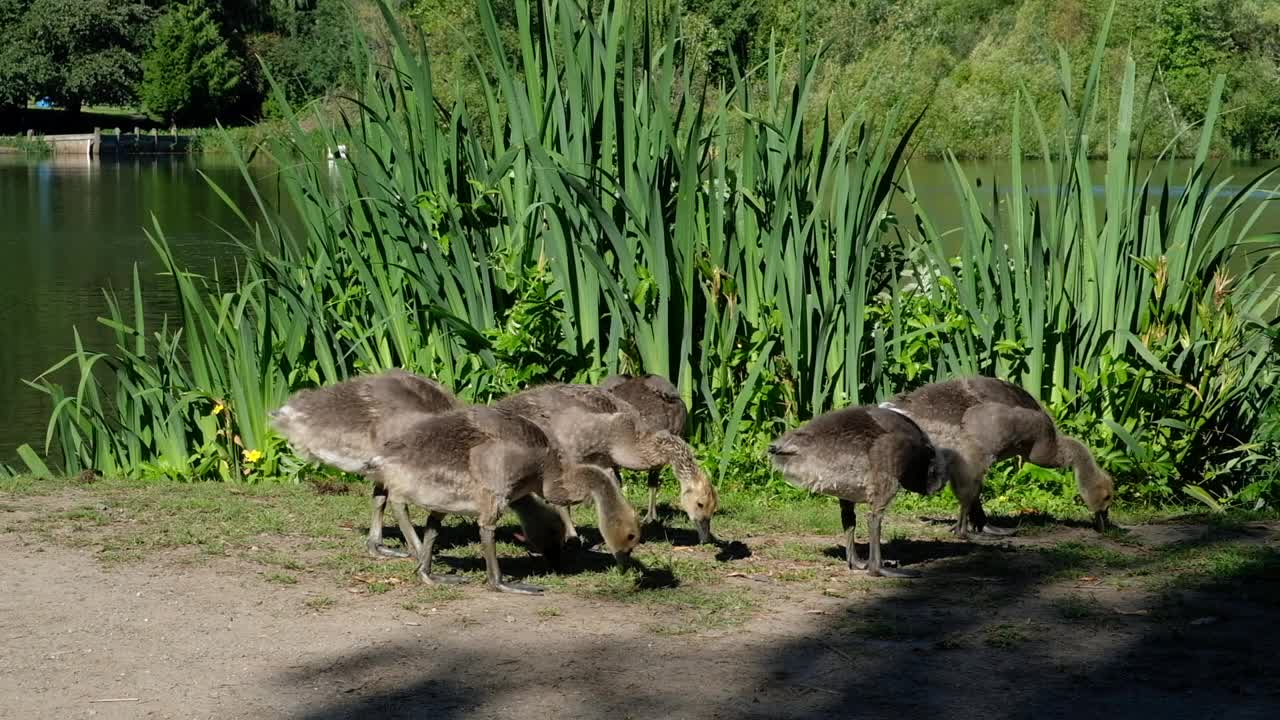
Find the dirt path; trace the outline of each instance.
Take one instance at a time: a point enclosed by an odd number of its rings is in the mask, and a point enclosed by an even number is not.
[[[1256,525],[1227,532],[1199,526],[1134,528],[1133,541],[1098,554],[1084,530],[1067,529],[925,562],[930,579],[915,582],[850,580],[834,557],[821,559],[826,588],[727,574],[720,585],[750,594],[760,602],[745,624],[673,635],[661,630],[662,607],[554,593],[534,598],[504,596],[469,587],[460,599],[408,609],[403,594],[347,594],[316,578],[284,587],[262,582],[261,568],[235,558],[187,564],[178,552],[105,568],[90,551],[38,544],[12,532],[0,534],[0,717],[245,718],[283,717],[562,718],[994,717],[1275,718],[1280,704],[1276,665],[1280,620],[1275,525]],[[1140,583],[1161,547],[1208,547],[1230,541],[1231,554],[1186,556],[1213,565],[1203,583]],[[894,543],[903,556],[919,549],[909,540]],[[1080,575],[1122,567],[1127,575]]]

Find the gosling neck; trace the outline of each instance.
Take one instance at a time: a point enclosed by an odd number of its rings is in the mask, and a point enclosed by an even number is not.
[[[687,490],[698,487],[701,483],[699,467],[691,447],[684,440],[665,432],[655,434],[656,443],[661,450],[664,459],[670,466],[682,489]]]

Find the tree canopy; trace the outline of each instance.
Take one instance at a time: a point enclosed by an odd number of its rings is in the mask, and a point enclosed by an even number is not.
[[[233,53],[211,11],[200,2],[173,5],[156,21],[151,46],[144,59],[144,79],[141,96],[147,110],[172,121],[205,121],[219,108],[224,107],[233,99],[241,82],[242,70],[241,62]]]

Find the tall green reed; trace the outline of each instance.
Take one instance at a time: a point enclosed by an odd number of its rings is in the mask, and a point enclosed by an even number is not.
[[[387,11],[392,64],[380,67],[359,43],[352,63],[363,69],[354,111],[311,132],[280,97],[292,133],[263,151],[279,168],[279,185],[299,210],[300,232],[280,223],[258,187],[256,221],[237,207],[244,227],[230,231],[245,251],[233,277],[198,279],[179,268],[158,227],[153,237],[181,303],[182,314],[148,346],[143,340],[141,284],[135,281],[132,324],[112,297],[106,322],[119,332],[114,351],[72,355],[82,377],[74,396],[46,378],[37,383],[55,404],[47,440],[67,469],[200,475],[225,465],[226,478],[274,469],[278,444],[265,425],[266,411],[291,389],[394,366],[430,373],[473,399],[511,390],[500,337],[540,294],[559,308],[560,332],[528,341],[568,359],[554,376],[522,379],[587,380],[620,370],[658,372],[674,379],[695,411],[694,433],[729,450],[747,415],[755,384],[766,374],[792,388],[786,406],[762,410],[807,417],[841,402],[872,399],[887,328],[873,329],[864,308],[895,276],[876,258],[887,237],[882,223],[907,142],[820,110],[817,130],[808,105],[819,58],[803,56],[793,67],[775,51],[766,66],[731,88],[709,89],[684,57],[674,21],[661,26],[621,2],[607,2],[590,12],[573,0],[516,3],[521,52],[509,59],[488,1],[479,3],[488,41],[474,59],[487,96],[484,107],[442,106],[435,95],[428,51],[412,44]],[[229,147],[247,183],[254,182],[236,146]],[[328,151],[346,144],[349,158],[329,161]],[[764,86],[765,101],[751,98],[753,86]]]
[[[917,201],[917,224],[932,252],[928,269],[944,281],[931,285],[936,303],[954,302],[973,331],[948,334],[940,345],[943,375],[981,373],[1010,378],[1059,410],[1108,451],[1109,465],[1163,495],[1174,479],[1195,484],[1251,452],[1250,430],[1271,399],[1276,370],[1271,340],[1276,330],[1278,234],[1254,231],[1262,207],[1246,214],[1245,201],[1275,173],[1267,170],[1232,190],[1229,178],[1219,180],[1207,157],[1220,107],[1221,79],[1210,97],[1197,151],[1180,194],[1152,179],[1161,159],[1143,173],[1134,157],[1142,154],[1143,127],[1134,127],[1137,87],[1132,59],[1125,66],[1099,203],[1094,199],[1095,180],[1084,132],[1095,106],[1110,15],[1106,17],[1077,105],[1072,103],[1073,74],[1065,59],[1060,73],[1065,131],[1051,140],[1034,107],[1026,106],[1040,147],[1040,175],[1051,180],[1050,192],[1040,200],[1026,184],[1021,107],[1015,109],[1011,145],[1011,180],[1008,189],[991,182],[990,211],[957,161],[949,161],[953,185],[962,202],[959,264],[947,262],[947,240]]]
[[[485,102],[445,106],[435,91],[428,50],[412,42],[387,11],[389,65],[357,42],[352,60],[358,93],[332,124],[280,100],[291,132],[260,152],[278,167],[278,186],[298,211],[298,226],[281,223],[236,147],[230,148],[259,206],[230,232],[244,252],[231,274],[202,278],[183,271],[157,227],[152,234],[183,311],[150,335],[144,325],[142,284],[134,277],[131,314],[110,294],[105,322],[117,331],[116,348],[100,353],[80,348],[59,365],[78,368],[80,380],[71,392],[44,376],[35,383],[54,404],[45,448],[64,470],[253,479],[287,473],[297,466],[265,424],[266,411],[294,389],[395,366],[431,374],[477,402],[540,380],[588,381],[616,371],[653,371],[673,379],[693,409],[693,432],[713,453],[720,474],[743,465],[729,456],[796,421],[847,403],[873,401],[910,384],[975,371],[1015,379],[1102,446],[1112,469],[1167,473],[1206,458],[1219,470],[1237,460],[1274,375],[1266,339],[1275,329],[1271,278],[1260,269],[1274,255],[1275,237],[1255,234],[1241,204],[1260,176],[1223,204],[1205,156],[1218,104],[1211,104],[1198,159],[1180,197],[1138,172],[1142,130],[1132,127],[1137,85],[1132,64],[1126,70],[1099,210],[1082,134],[1101,81],[1102,39],[1077,99],[1069,66],[1062,66],[1063,108],[1077,130],[1049,139],[1033,109],[1029,116],[1052,192],[1042,200],[1024,186],[1025,164],[1015,158],[1010,193],[992,184],[992,211],[953,159],[953,184],[964,209],[959,260],[918,200],[913,231],[890,211],[900,187],[914,196],[904,165],[912,131],[899,138],[859,114],[843,118],[811,101],[822,54],[805,52],[793,60],[779,49],[728,87],[713,87],[686,61],[675,21],[658,22],[624,2],[520,1],[514,7],[520,47],[510,55],[491,5],[479,0],[485,43],[472,51]],[[1011,148],[1021,158],[1023,114],[1017,111]],[[1243,251],[1258,252],[1247,271],[1234,270]],[[346,144],[347,159],[328,158]]]

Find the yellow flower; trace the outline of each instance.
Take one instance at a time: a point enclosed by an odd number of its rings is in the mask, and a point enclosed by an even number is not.
[[[243,458],[246,463],[254,463],[261,459],[262,455],[261,451],[254,449],[243,450]]]
[[[215,405],[212,411],[211,415],[216,416],[220,414],[226,410],[225,405],[219,401]]]

